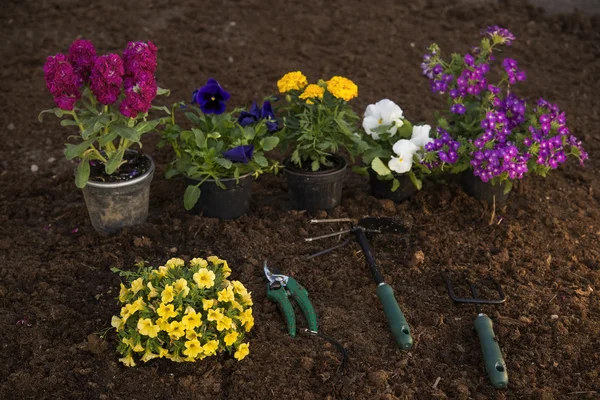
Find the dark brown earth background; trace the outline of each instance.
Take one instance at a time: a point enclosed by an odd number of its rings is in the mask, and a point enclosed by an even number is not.
[[[414,1],[133,1],[47,1],[2,1],[1,36],[0,155],[0,398],[5,399],[506,399],[594,399],[600,397],[600,116],[600,17],[591,13],[550,14],[519,2],[418,0]],[[264,175],[255,185],[251,213],[233,222],[187,215],[182,207],[183,182],[165,180],[162,175],[170,156],[167,149],[157,150],[158,134],[148,135],[144,149],[158,161],[147,223],[111,237],[102,237],[91,228],[81,192],[74,185],[72,164],[63,158],[63,147],[70,132],[50,116],[40,125],[36,115],[53,104],[45,87],[42,69],[46,56],[65,51],[76,37],[91,39],[100,53],[121,52],[129,40],[151,40],[159,47],[158,85],[173,90],[169,102],[185,100],[211,76],[233,94],[230,106],[246,104],[276,91],[276,80],[288,71],[301,70],[312,80],[344,74],[359,85],[359,98],[352,102],[360,114],[368,104],[387,97],[400,104],[409,120],[432,122],[434,110],[445,104],[431,92],[418,67],[426,47],[435,40],[447,53],[468,51],[479,39],[479,32],[494,23],[509,28],[518,38],[507,54],[516,58],[529,75],[518,91],[532,102],[543,96],[567,112],[569,124],[591,155],[584,169],[572,160],[548,178],[528,178],[489,224],[492,210],[464,194],[457,184],[431,185],[400,206],[370,197],[366,179],[348,172],[342,206],[320,217],[390,216],[413,223],[410,235],[375,237],[372,248],[413,329],[415,344],[410,352],[399,351],[390,334],[365,261],[356,244],[308,262],[304,257],[336,242],[303,244],[305,236],[329,232],[332,228],[310,226],[307,214],[288,210],[285,178]],[[118,364],[114,332],[100,338],[119,309],[116,300],[119,278],[108,269],[112,266],[131,270],[137,257],[159,266],[172,256],[187,258],[213,254],[228,260],[238,278],[254,292],[256,326],[249,335],[251,354],[241,363],[225,355],[194,364],[177,364],[161,359],[130,369]],[[440,274],[443,268],[474,277],[492,274],[501,281],[507,294],[506,305],[484,308],[492,318],[509,369],[509,390],[493,390],[485,373],[478,339],[473,329],[474,307],[456,306],[447,296]],[[284,320],[274,304],[266,300],[262,260],[297,278],[309,290],[322,330],[346,345],[351,359],[347,370],[339,373],[337,349],[317,339],[287,337]],[[596,2],[584,1],[589,11],[599,11]]]

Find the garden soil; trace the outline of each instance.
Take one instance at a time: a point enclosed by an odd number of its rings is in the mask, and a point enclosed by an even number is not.
[[[81,2],[70,0],[24,1],[3,1],[1,22],[0,171],[0,399],[591,399],[600,398],[600,118],[600,22],[597,14],[545,14],[543,10],[517,2],[416,0],[409,2],[385,1],[169,1],[165,0]],[[158,133],[147,136],[143,149],[157,161],[147,223],[110,237],[101,236],[90,226],[81,191],[74,186],[74,164],[63,159],[63,146],[71,132],[50,115],[40,124],[36,115],[53,104],[45,87],[42,69],[46,56],[65,51],[78,36],[93,40],[100,53],[121,52],[129,40],[152,40],[159,48],[158,84],[173,91],[168,101],[190,100],[192,91],[213,76],[233,95],[229,106],[243,105],[276,91],[276,80],[288,71],[302,70],[312,81],[337,75],[348,76],[358,84],[360,97],[352,102],[358,111],[386,96],[400,104],[411,121],[430,121],[445,102],[431,93],[419,67],[425,48],[434,40],[447,52],[466,52],[479,41],[479,32],[494,23],[511,29],[518,39],[505,53],[519,60],[529,79],[516,90],[532,102],[543,96],[567,112],[569,124],[591,155],[584,168],[572,160],[546,178],[527,178],[504,207],[494,210],[467,196],[454,181],[428,185],[406,203],[396,204],[369,196],[367,178],[347,172],[342,205],[318,218],[388,216],[412,223],[410,234],[373,236],[372,246],[387,282],[391,284],[412,328],[415,342],[412,351],[399,351],[390,333],[364,258],[356,243],[309,261],[305,256],[338,243],[334,240],[304,244],[304,237],[332,232],[339,227],[309,225],[309,215],[288,209],[286,181],[283,176],[261,176],[254,186],[251,212],[235,221],[223,221],[186,214],[182,206],[183,182],[162,178],[170,157],[168,148],[157,149]],[[111,317],[120,311],[116,299],[120,279],[109,268],[132,269],[139,258],[157,266],[174,256],[187,258],[214,254],[229,260],[234,276],[252,289],[256,324],[249,336],[251,354],[240,363],[227,354],[192,364],[155,360],[132,369],[118,363],[114,331],[109,330]],[[501,282],[508,297],[504,305],[483,307],[491,318],[507,363],[510,381],[508,390],[495,390],[487,379],[474,326],[475,308],[451,302],[439,273],[444,269],[473,279],[492,275]],[[263,261],[294,277],[309,290],[322,330],[346,346],[351,362],[341,372],[336,348],[315,337],[289,338],[281,312],[266,298]]]

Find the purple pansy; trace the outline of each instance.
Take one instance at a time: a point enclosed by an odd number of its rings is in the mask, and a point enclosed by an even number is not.
[[[233,162],[237,162],[247,164],[252,158],[254,150],[254,145],[243,145],[231,149],[223,153],[223,157]]]
[[[195,90],[193,94],[192,103],[197,103],[204,114],[222,114],[226,108],[226,101],[230,99],[230,94],[225,90],[221,86],[215,79],[209,78],[205,86]]]
[[[274,115],[270,101],[265,101],[260,109],[254,101],[249,111],[242,111],[238,119],[238,123],[242,126],[247,126],[257,122],[262,119],[268,120],[266,123],[268,131],[272,132],[276,131],[278,128],[277,122]]]

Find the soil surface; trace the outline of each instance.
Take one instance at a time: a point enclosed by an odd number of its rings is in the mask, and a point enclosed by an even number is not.
[[[403,2],[253,0],[249,1],[101,1],[4,1],[0,27],[1,47],[0,246],[0,399],[441,399],[592,399],[600,397],[600,119],[600,24],[598,16],[580,13],[551,15],[520,2],[418,0]],[[494,23],[508,28],[519,38],[507,53],[518,60],[529,76],[518,90],[532,102],[543,96],[566,110],[571,127],[591,156],[584,169],[572,160],[545,179],[529,177],[503,208],[493,210],[466,195],[455,183],[427,187],[400,205],[370,197],[366,178],[347,172],[342,205],[318,218],[389,216],[412,223],[411,234],[375,236],[371,243],[387,282],[391,284],[413,330],[415,345],[409,353],[398,349],[390,334],[362,253],[356,243],[309,261],[304,257],[337,242],[303,243],[305,237],[332,232],[339,227],[310,225],[307,214],[289,210],[284,177],[262,176],[254,186],[251,213],[233,222],[188,215],[182,207],[183,181],[162,178],[170,157],[168,149],[156,150],[157,134],[146,136],[143,150],[157,162],[147,223],[107,238],[96,233],[90,225],[81,191],[74,186],[73,164],[63,158],[63,145],[71,132],[49,118],[41,125],[35,116],[53,104],[44,84],[42,67],[46,56],[65,51],[76,37],[92,39],[100,53],[121,52],[128,40],[151,40],[159,47],[158,85],[172,90],[170,101],[188,100],[194,89],[213,76],[232,94],[231,106],[247,104],[276,90],[276,80],[288,71],[302,70],[312,81],[341,74],[355,80],[360,90],[356,111],[387,96],[399,103],[411,121],[430,121],[443,101],[431,93],[419,67],[425,48],[434,40],[446,51],[467,51],[478,39],[479,32]],[[115,335],[109,328],[111,316],[117,313],[118,278],[108,268],[132,269],[138,257],[159,266],[172,256],[187,258],[215,254],[228,260],[237,278],[253,291],[256,325],[250,334],[250,354],[242,363],[224,355],[193,364],[177,364],[159,359],[132,369],[117,362]],[[439,272],[444,269],[476,279],[491,274],[501,282],[508,297],[504,305],[483,307],[492,319],[511,377],[508,390],[498,392],[488,382],[474,325],[474,307],[455,305],[448,297]],[[351,363],[345,371],[338,371],[339,355],[334,347],[319,339],[287,336],[284,320],[275,305],[265,298],[264,259],[308,288],[323,331],[347,347]]]
[[[143,175],[151,167],[151,161],[140,152],[136,151],[130,151],[124,154],[123,161],[125,162],[111,175],[106,174],[105,165],[93,160],[90,163],[90,180],[96,182],[121,182],[130,180]]]

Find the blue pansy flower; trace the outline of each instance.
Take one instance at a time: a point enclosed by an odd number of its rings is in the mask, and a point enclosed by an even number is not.
[[[223,153],[223,157],[233,162],[237,162],[247,164],[252,158],[253,153],[254,149],[254,145],[243,145],[231,149]]]
[[[272,132],[276,131],[278,127],[271,105],[270,101],[265,101],[260,109],[254,101],[249,111],[242,111],[238,119],[238,123],[242,126],[247,126],[257,122],[262,119],[266,119],[267,120],[266,124],[269,131]]]
[[[199,105],[201,110],[206,114],[221,114],[225,111],[226,105],[226,101],[230,98],[230,94],[220,86],[220,84],[215,79],[211,78],[207,81],[206,85],[194,91],[192,99],[192,103],[195,103]]]

